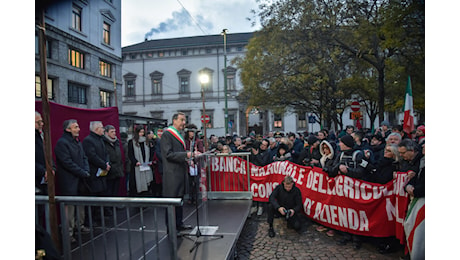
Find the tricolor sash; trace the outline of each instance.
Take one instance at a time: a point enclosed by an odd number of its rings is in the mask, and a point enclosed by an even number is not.
[[[182,136],[177,129],[172,126],[169,127],[165,130],[169,132],[180,142],[181,142],[185,150],[186,147],[185,142]]]

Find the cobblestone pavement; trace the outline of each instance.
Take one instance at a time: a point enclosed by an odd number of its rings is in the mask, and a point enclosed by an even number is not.
[[[306,219],[300,235],[295,230],[286,228],[286,222],[280,218],[275,218],[274,225],[276,236],[271,239],[268,235],[268,226],[265,213],[259,217],[255,214],[247,220],[237,243],[237,259],[243,260],[244,259],[303,259],[380,259],[384,260],[389,259],[397,259],[404,254],[403,248],[393,253],[384,255],[379,253],[375,245],[369,241],[363,242],[361,250],[354,250],[351,242],[343,246],[337,245],[335,242],[341,239],[341,235],[336,234],[334,237],[328,237],[325,232],[320,232],[316,231],[317,224]]]

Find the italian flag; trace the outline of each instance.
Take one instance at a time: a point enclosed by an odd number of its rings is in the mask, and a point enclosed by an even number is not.
[[[410,76],[408,76],[408,80],[406,88],[405,98],[404,107],[404,116],[403,131],[405,131],[411,138],[411,133],[414,129],[414,119],[413,102],[413,98],[412,94]]]

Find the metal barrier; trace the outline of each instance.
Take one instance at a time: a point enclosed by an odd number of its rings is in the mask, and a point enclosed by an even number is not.
[[[147,253],[156,253],[157,259],[160,259],[160,242],[168,237],[170,245],[169,248],[169,254],[170,259],[177,259],[177,235],[175,225],[175,206],[183,205],[182,199],[178,198],[148,198],[114,197],[56,196],[55,200],[60,209],[62,251],[64,259],[68,260],[72,259],[72,255],[79,255],[79,259],[132,259],[135,252],[139,256],[139,250],[133,252],[132,242],[133,236],[140,233],[140,237],[142,246],[142,257],[134,256],[137,259],[146,259]],[[66,206],[83,206],[87,213],[86,218],[88,219],[90,231],[90,238],[83,238],[81,230],[77,228],[77,238],[78,246],[72,248],[70,240],[68,224],[65,210]],[[44,212],[46,221],[46,230],[50,233],[48,202],[48,196],[35,195],[35,200],[36,216],[38,216],[38,208],[45,206]],[[158,210],[165,208],[169,234],[159,237],[158,220]],[[153,214],[153,228],[149,234],[153,232],[153,239],[146,240],[146,227],[147,223],[144,222],[144,214]],[[112,207],[113,212],[112,223],[106,226],[104,211],[104,207]],[[127,233],[127,241],[129,254],[129,258],[127,258],[126,250],[120,250],[121,246],[126,247],[125,241],[120,241],[118,233],[122,232]],[[92,217],[95,209],[99,209],[101,220],[100,226],[96,227]],[[98,244],[97,247],[100,251],[100,239],[102,239],[103,253],[103,258],[100,256],[96,257],[96,239]],[[80,207],[75,207],[76,223],[80,223]],[[117,213],[117,209],[123,208],[126,213],[126,218],[122,215]],[[134,219],[140,226],[140,228],[132,228],[131,223]],[[139,220],[137,220],[137,212],[131,216],[131,211],[135,211],[139,208]],[[116,257],[113,256],[113,252],[107,249],[115,249]],[[118,221],[118,217],[124,219]],[[107,240],[110,235],[110,242]],[[148,243],[149,248],[145,248]]]
[[[240,153],[232,153],[230,154],[220,153],[209,155],[206,158],[208,162],[206,169],[207,193],[209,199],[252,199],[252,193],[250,187],[250,169],[249,158],[250,152],[244,152]],[[233,169],[230,171],[221,172],[217,171],[211,172],[212,165],[217,160],[226,164],[227,168]],[[234,160],[231,160],[236,157],[246,160],[245,161],[244,165],[238,165],[241,171],[246,173],[242,175],[234,169]]]

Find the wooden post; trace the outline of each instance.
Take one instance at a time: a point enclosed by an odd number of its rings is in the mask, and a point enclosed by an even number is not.
[[[55,193],[55,180],[53,172],[52,163],[51,135],[50,132],[50,109],[47,86],[47,63],[45,26],[44,11],[43,7],[37,9],[39,19],[39,23],[37,26],[39,30],[39,45],[40,67],[40,79],[42,103],[42,117],[44,124],[44,152],[45,156],[49,199],[49,211],[50,215],[49,217],[51,236],[57,249],[60,250],[61,246],[59,237],[58,222],[56,210]]]

